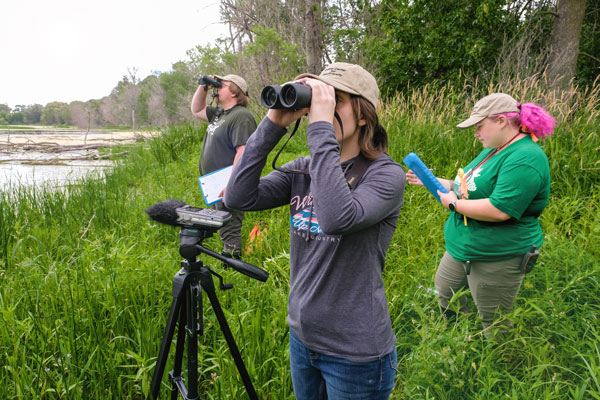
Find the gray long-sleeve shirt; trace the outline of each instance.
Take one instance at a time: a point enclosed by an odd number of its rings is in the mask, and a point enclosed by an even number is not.
[[[344,176],[343,169],[347,163],[341,164],[333,125],[326,122],[317,122],[309,125],[307,132],[310,157],[301,157],[284,165],[288,168],[309,170],[311,176],[275,171],[260,179],[268,155],[285,132],[266,117],[248,141],[244,152],[234,169],[227,188],[225,202],[228,208],[248,210],[262,210],[290,204],[290,289],[287,320],[290,328],[310,350],[356,362],[370,362],[393,351],[395,340],[388,311],[382,275],[386,253],[395,229],[403,199],[405,175],[402,167],[385,154],[372,161],[355,190],[351,191]]]

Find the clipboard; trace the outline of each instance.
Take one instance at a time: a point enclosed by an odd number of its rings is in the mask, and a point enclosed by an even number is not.
[[[437,190],[439,190],[443,193],[448,193],[448,191],[427,167],[415,153],[409,153],[404,159],[405,164],[408,166],[423,183],[426,188],[434,195],[437,200],[441,203]]]
[[[233,166],[230,166],[223,168],[202,176],[198,178],[199,184],[205,204],[209,206],[222,201],[222,197],[219,197],[219,193],[226,187],[232,172]]]

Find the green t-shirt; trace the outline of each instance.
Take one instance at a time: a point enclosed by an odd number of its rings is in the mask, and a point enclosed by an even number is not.
[[[237,105],[227,110],[215,107],[207,107],[206,112],[209,122],[204,139],[199,166],[200,174],[204,175],[222,168],[232,165],[236,154],[236,147],[245,145],[249,137],[257,128],[256,122],[251,112],[245,107]]]
[[[544,240],[538,218],[547,204],[550,191],[550,174],[548,160],[543,150],[527,136],[519,141],[513,143],[499,153],[493,156],[467,178],[469,200],[489,198],[492,205],[510,216],[509,220],[502,222],[486,222],[467,218],[468,223],[465,227],[463,215],[452,212],[445,224],[444,232],[447,251],[458,261],[493,260],[507,259],[513,256],[526,253],[533,244],[540,246]],[[484,149],[475,159],[463,169],[466,176],[494,149]],[[454,183],[455,193],[460,189],[458,175]]]

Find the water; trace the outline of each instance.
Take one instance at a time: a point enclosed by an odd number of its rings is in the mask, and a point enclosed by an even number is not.
[[[91,174],[102,176],[105,170],[113,165],[109,160],[93,159],[101,156],[95,146],[107,146],[131,143],[140,138],[140,133],[128,132],[111,132],[101,131],[91,132],[86,136],[86,132],[69,129],[37,129],[33,130],[0,130],[0,190],[5,191],[19,186],[59,188],[77,181]],[[144,137],[151,136],[145,132]]]
[[[11,163],[9,164],[0,164],[0,190],[9,190],[17,186],[25,186],[46,187],[59,188],[72,183],[92,173],[96,173],[102,175],[104,169],[112,165],[111,161],[99,161],[89,162],[76,161],[63,165],[24,165]]]

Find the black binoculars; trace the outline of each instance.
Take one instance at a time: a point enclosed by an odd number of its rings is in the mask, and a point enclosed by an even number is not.
[[[208,85],[212,86],[216,88],[220,88],[222,86],[221,82],[207,75],[203,75],[198,81],[199,86],[200,85],[204,85],[205,90],[208,90]]]
[[[289,83],[282,86],[276,85],[271,85],[264,87],[261,93],[261,102],[264,107],[271,109],[284,109],[295,110],[310,107],[312,95],[312,91],[310,87],[302,83]]]

